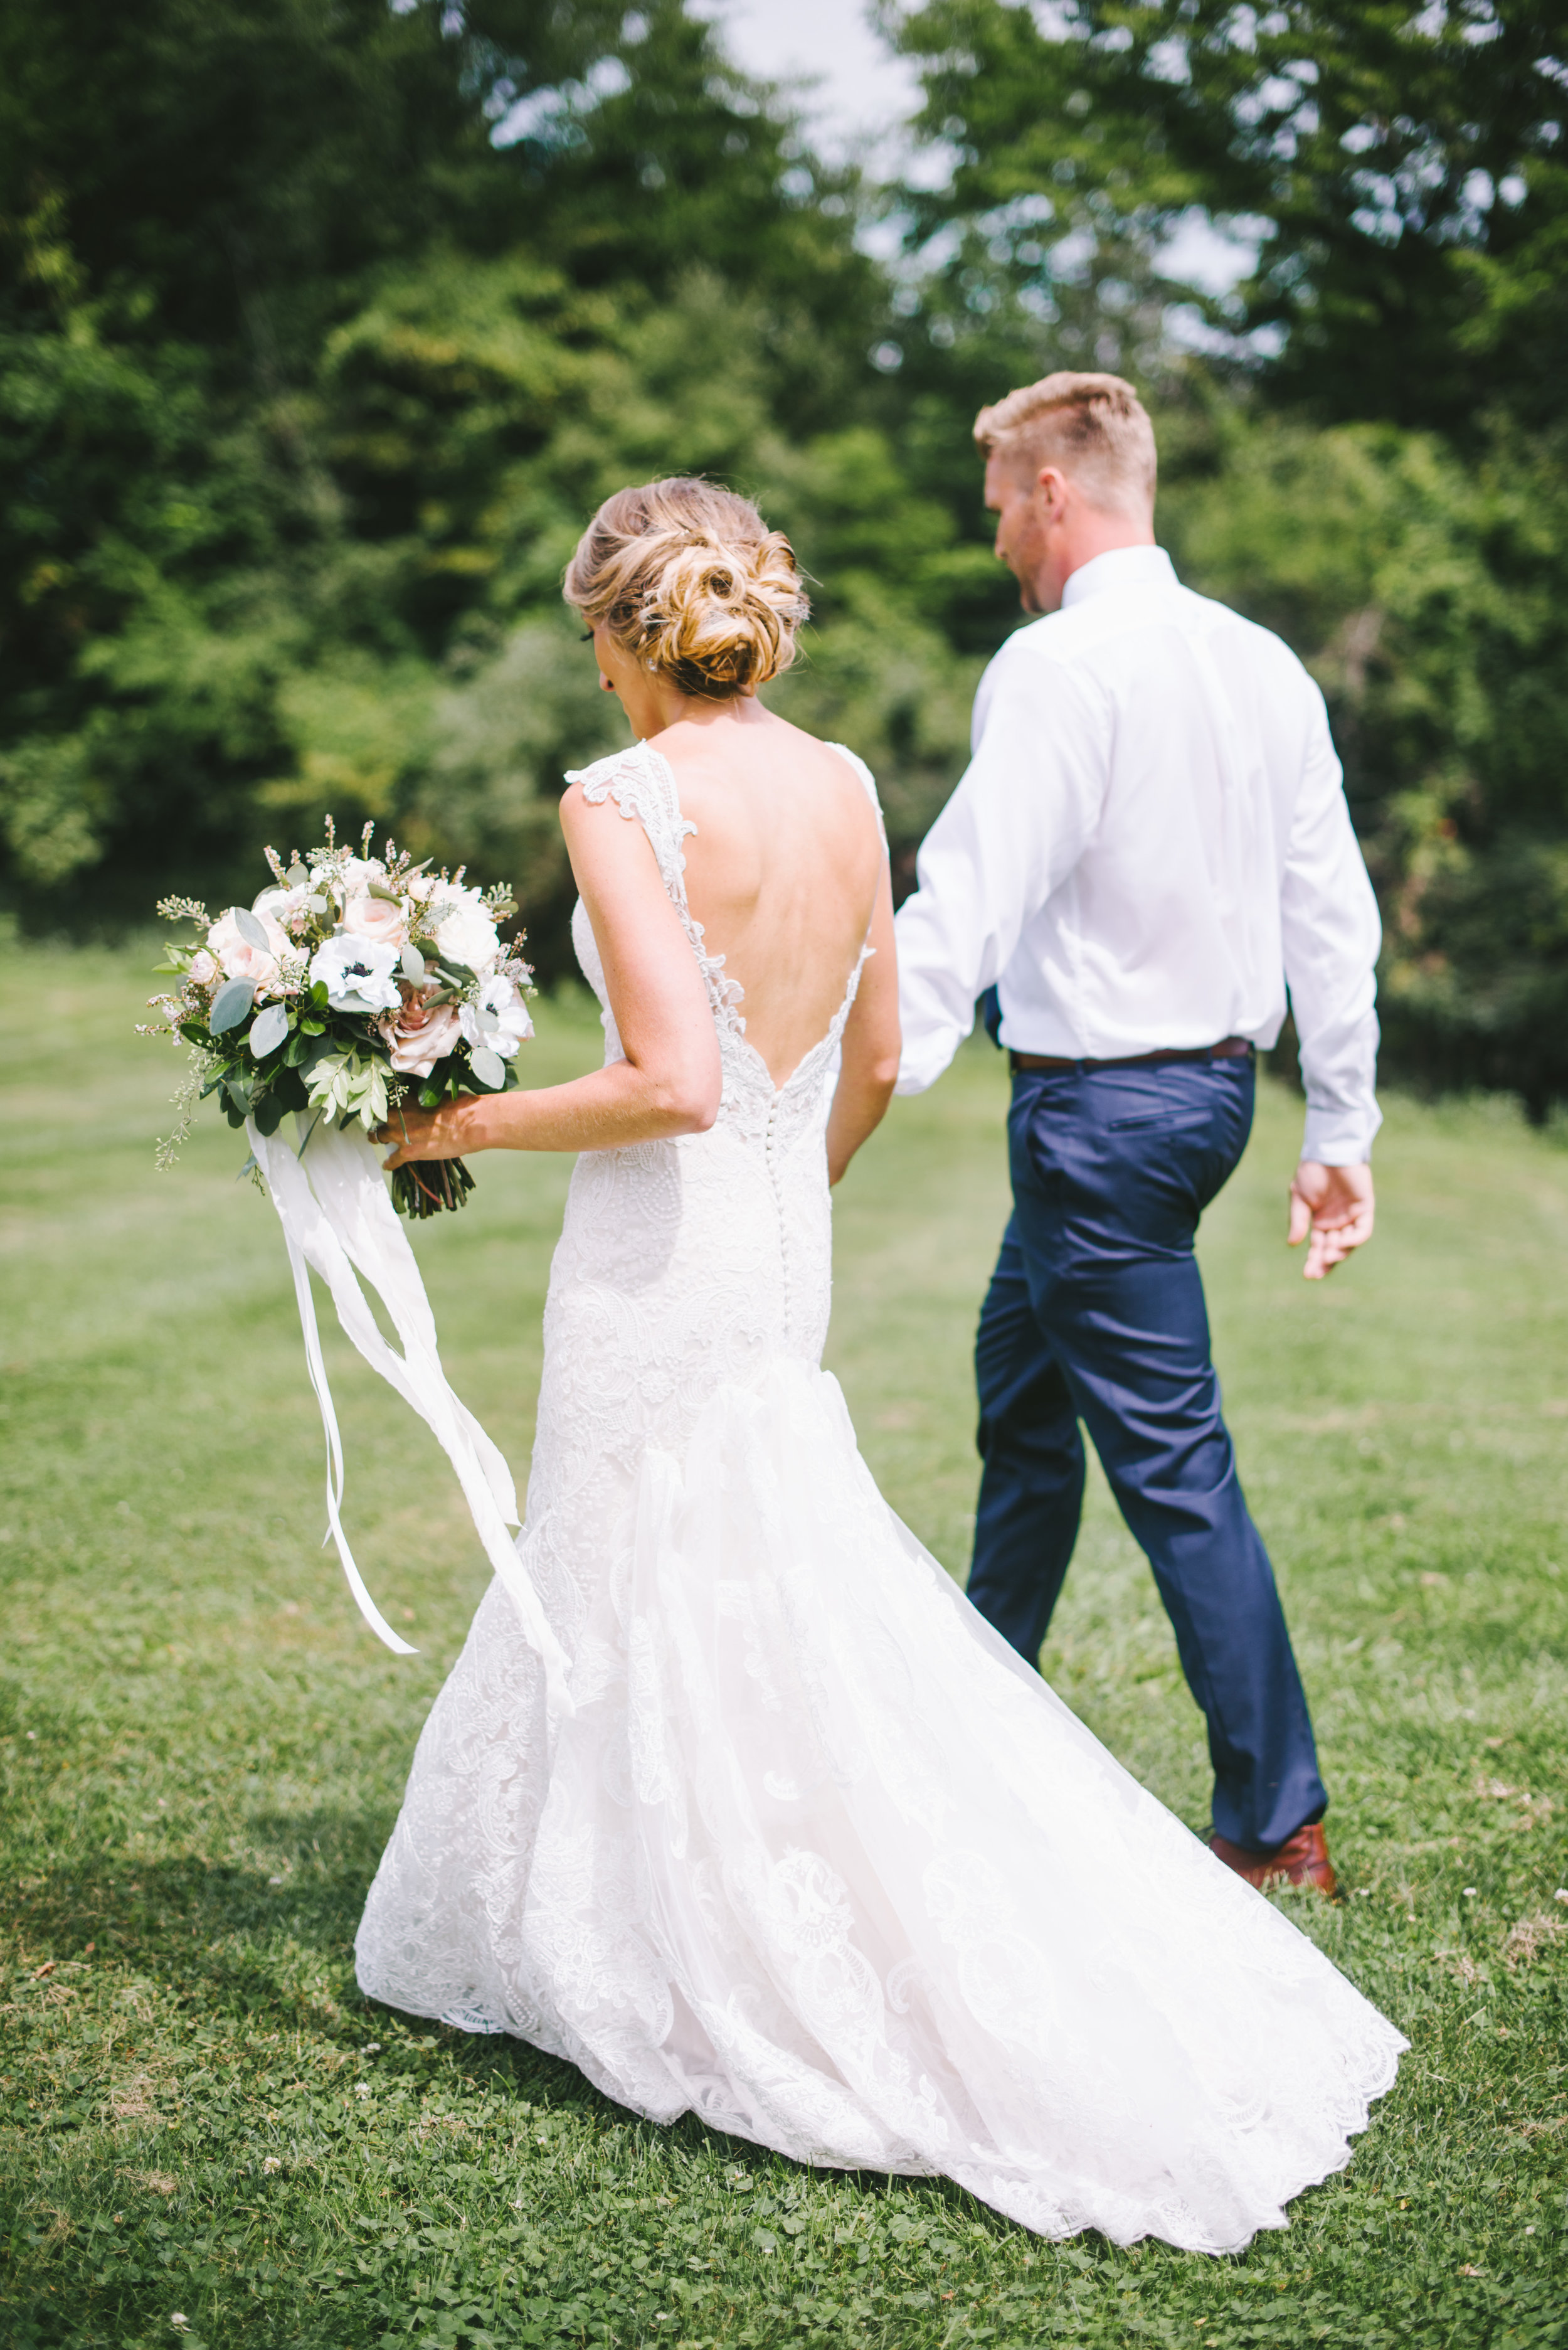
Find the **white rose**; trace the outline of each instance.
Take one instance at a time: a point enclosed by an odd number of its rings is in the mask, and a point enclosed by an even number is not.
[[[206,987],[216,979],[220,967],[212,955],[204,949],[197,951],[192,958],[189,969],[189,976],[198,986]]]
[[[367,894],[371,882],[386,883],[386,868],[379,858],[347,858],[340,869],[341,884],[346,896],[351,897]]]
[[[390,1049],[391,1066],[398,1075],[428,1077],[437,1061],[454,1051],[462,1030],[456,1006],[448,1003],[430,1007],[420,995],[412,995],[397,1013],[383,1013],[375,1024]]]
[[[366,894],[351,897],[344,906],[341,928],[357,937],[378,941],[400,949],[409,937],[409,926],[401,905],[385,899]]]
[[[393,975],[399,962],[398,951],[389,945],[339,932],[318,947],[309,965],[309,983],[326,984],[330,1005],[336,1010],[369,1015],[399,1009],[402,999]]]
[[[254,900],[253,910],[260,919],[275,920],[284,931],[291,943],[296,943],[311,920],[306,907],[306,900],[311,893],[309,884],[296,889],[276,885],[265,890]]]
[[[481,987],[478,1005],[465,1003],[461,1009],[462,1032],[471,1046],[485,1045],[504,1059],[514,1058],[523,1042],[533,1035],[532,1021],[517,985],[511,980],[494,977]]]
[[[205,944],[227,977],[251,979],[259,991],[277,986],[279,979],[279,958],[287,951],[290,941],[275,919],[266,912],[256,914],[269,942],[267,951],[249,945],[240,934],[234,910],[228,910],[210,928]]]
[[[436,943],[441,955],[476,972],[482,972],[499,952],[499,939],[495,925],[477,891],[462,890],[447,901],[449,909],[434,932]]]

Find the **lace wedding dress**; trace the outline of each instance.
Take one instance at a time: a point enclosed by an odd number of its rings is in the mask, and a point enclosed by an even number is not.
[[[496,1581],[421,1737],[403,1807],[356,1940],[358,1982],[376,2000],[470,2030],[511,2033],[576,2064],[607,2095],[658,2122],[692,2111],[711,2126],[810,2164],[948,2176],[1027,2227],[1056,2239],[1086,2228],[1215,2252],[1239,2250],[1302,2189],[1341,2168],[1407,2043],[1307,1940],[1138,1786],[984,1622],[883,1501],[859,1455],[839,1387],[818,1365],[829,1312],[830,1223],[824,1134],[836,1049],[860,967],[828,1032],[780,1089],[745,1036],[738,987],[709,955],[684,897],[683,818],[670,765],[646,744],[583,773],[584,795],[644,825],[706,981],[722,1056],[722,1107],[711,1131],[579,1158],[545,1312],[545,1359],[521,1556],[571,1662],[571,1712],[551,1718],[541,1665]],[[578,906],[573,939],[604,1010],[607,1058],[621,1056],[591,930]]]

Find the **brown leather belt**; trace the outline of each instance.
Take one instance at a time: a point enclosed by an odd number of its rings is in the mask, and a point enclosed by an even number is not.
[[[1248,1055],[1253,1049],[1249,1040],[1231,1035],[1206,1048],[1159,1050],[1142,1055],[1106,1059],[1075,1059],[1010,1051],[1010,1065],[1014,1071],[1068,1071],[1087,1072],[1182,1063],[1201,1063]]]

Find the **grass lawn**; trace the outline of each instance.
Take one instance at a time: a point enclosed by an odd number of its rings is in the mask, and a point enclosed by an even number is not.
[[[371,1589],[422,1653],[396,1661],[362,1627],[322,1535],[321,1444],[276,1219],[234,1172],[244,1148],[210,1111],[172,1175],[151,1170],[179,1064],[165,1043],[133,1038],[151,956],[4,953],[4,1467],[3,1857],[0,2338],[8,2345],[1568,2345],[1567,1782],[1568,1153],[1498,1107],[1391,1107],[1379,1157],[1384,1224],[1366,1258],[1311,1290],[1278,1236],[1298,1110],[1267,1086],[1251,1154],[1202,1235],[1219,1351],[1250,1494],[1279,1568],[1323,1746],[1344,1907],[1294,1898],[1291,1913],[1409,2033],[1415,2048],[1346,2173],[1299,2200],[1290,2227],[1234,2261],[1032,2239],[943,2182],[805,2172],[698,2126],[648,2127],[526,2046],[428,2029],[361,2002],[349,1942],[422,1720],[485,1581],[482,1555],[434,1441],[332,1333],[326,1339],[349,1455],[348,1520]],[[833,1362],[889,1498],[954,1570],[962,1572],[973,1493],[970,1334],[1005,1210],[998,1062],[977,1049],[924,1101],[899,1105],[842,1191]],[[418,1233],[452,1381],[522,1470],[539,1369],[539,1315],[567,1164],[483,1160],[474,1203]],[[1045,1662],[1057,1687],[1131,1767],[1197,1828],[1207,1819],[1202,1742],[1149,1576],[1098,1485]],[[597,1057],[596,1025],[571,1000],[544,1007],[533,1069],[556,1076]]]

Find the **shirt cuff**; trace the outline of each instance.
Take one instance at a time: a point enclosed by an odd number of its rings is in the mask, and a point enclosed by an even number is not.
[[[1370,1162],[1373,1140],[1381,1125],[1383,1116],[1374,1101],[1354,1110],[1339,1105],[1322,1107],[1308,1104],[1301,1159],[1333,1167]]]
[[[948,1068],[966,1034],[955,1025],[942,1025],[904,1044],[895,1091],[898,1096],[913,1096],[926,1091]]]

